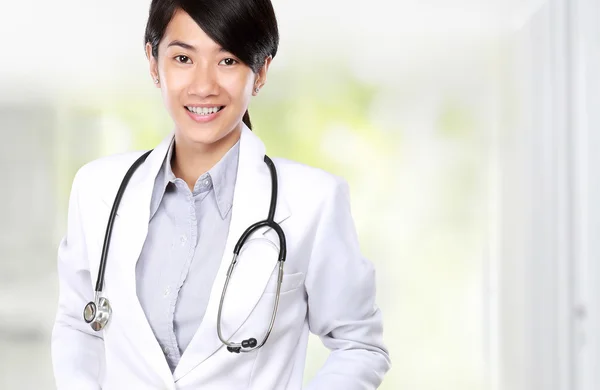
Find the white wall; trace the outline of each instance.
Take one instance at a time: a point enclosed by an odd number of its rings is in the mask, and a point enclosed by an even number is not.
[[[600,231],[600,210],[597,205],[600,178],[596,173],[598,162],[600,117],[598,107],[600,72],[598,51],[600,6],[597,1],[575,0],[550,0],[538,2],[517,24],[508,49],[513,54],[513,84],[503,107],[518,112],[517,121],[506,126],[509,132],[500,136],[497,177],[502,194],[497,213],[500,229],[497,235],[501,254],[495,261],[499,291],[493,298],[497,308],[498,322],[495,357],[499,360],[494,382],[497,389],[592,390],[600,387],[599,301],[600,249],[596,237]]]

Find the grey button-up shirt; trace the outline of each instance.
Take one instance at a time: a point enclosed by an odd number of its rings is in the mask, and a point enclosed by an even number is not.
[[[174,145],[173,141],[163,164],[156,178],[152,196],[148,234],[136,267],[137,296],[155,336],[162,348],[172,372],[177,365],[183,352],[190,343],[204,316],[213,283],[220,265],[229,228],[239,153],[239,140],[214,167],[199,177],[192,192],[185,181],[174,176],[171,167]]]

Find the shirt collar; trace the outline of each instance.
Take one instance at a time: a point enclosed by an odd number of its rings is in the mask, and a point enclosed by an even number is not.
[[[238,140],[234,146],[207,172],[199,177],[194,186],[194,195],[208,190],[212,187],[214,189],[217,206],[222,219],[226,218],[233,204],[233,198],[238,166],[240,140]],[[156,177],[151,203],[150,216],[150,220],[154,216],[161,202],[168,185],[176,180],[176,177],[172,171],[171,162],[175,145],[175,140],[173,137],[164,161]]]

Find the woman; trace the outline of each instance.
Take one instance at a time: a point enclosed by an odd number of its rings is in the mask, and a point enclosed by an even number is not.
[[[69,205],[68,231],[59,248],[60,301],[52,340],[54,370],[58,389],[301,389],[309,330],[318,335],[332,352],[324,367],[309,385],[309,389],[377,389],[391,362],[382,340],[382,318],[375,302],[374,268],[370,262],[361,257],[349,205],[347,184],[341,179],[320,170],[278,158],[271,167],[261,140],[253,133],[247,109],[251,96],[257,95],[266,82],[269,66],[278,49],[278,28],[270,0],[152,0],[145,36],[151,75],[175,124],[175,130],[148,155],[128,153],[96,160],[81,168],[74,179]],[[100,272],[107,220],[125,174],[130,177],[115,214],[104,271]],[[246,228],[268,217],[273,222],[250,234],[241,249],[234,247]],[[238,257],[232,272],[229,264],[235,248]],[[271,201],[272,189],[276,189],[274,215]],[[269,333],[275,307],[277,316]],[[128,173],[135,161],[140,165]]]

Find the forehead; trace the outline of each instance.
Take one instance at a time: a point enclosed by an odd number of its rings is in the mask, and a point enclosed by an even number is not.
[[[196,47],[201,50],[219,50],[220,46],[210,38],[190,16],[185,11],[178,9],[174,14],[166,29],[161,45],[165,46],[174,40],[181,41]]]

